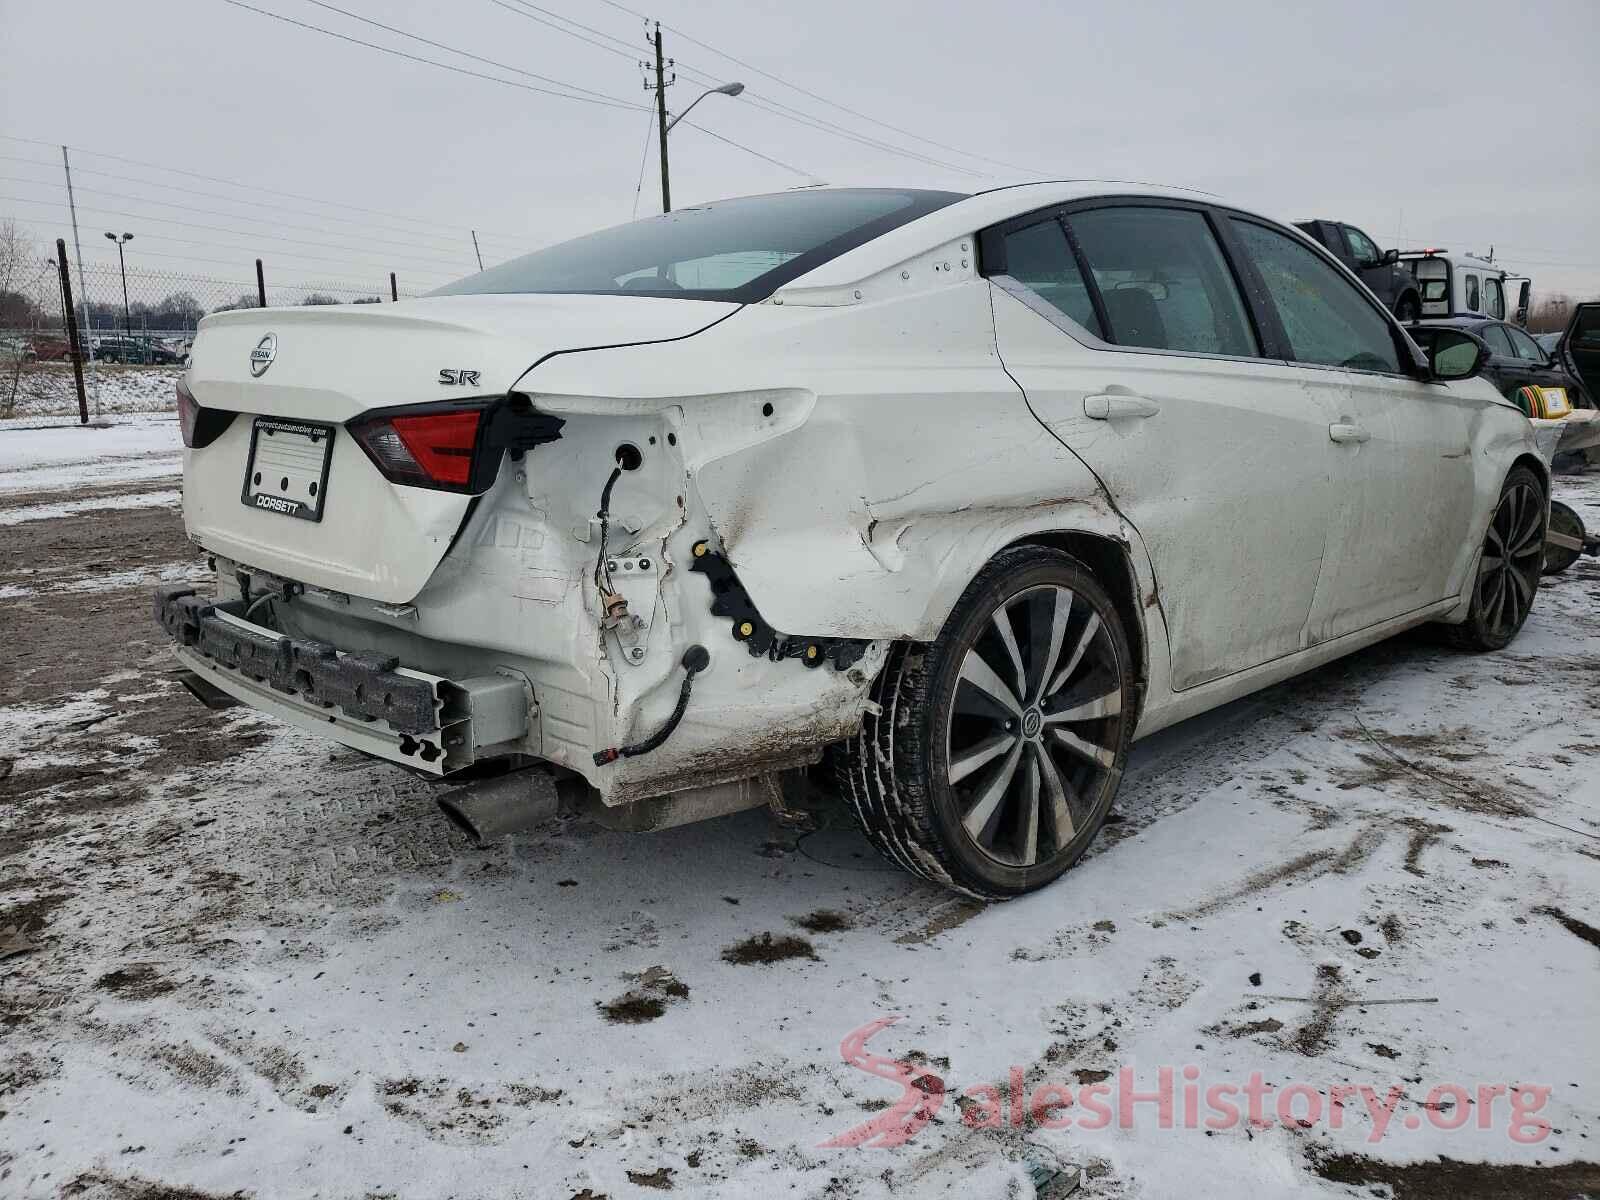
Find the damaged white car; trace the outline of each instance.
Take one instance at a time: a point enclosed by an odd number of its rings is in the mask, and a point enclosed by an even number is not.
[[[802,190],[688,208],[544,249],[403,304],[227,312],[205,318],[180,390],[187,531],[215,560],[215,595],[163,588],[155,608],[201,698],[238,702],[417,772],[475,782],[450,794],[456,819],[488,835],[575,805],[622,828],[652,828],[768,802],[784,774],[829,759],[870,840],[906,869],[975,895],[1012,896],[1049,883],[1081,854],[1107,816],[1133,739],[1426,621],[1443,622],[1466,647],[1503,647],[1523,624],[1538,587],[1550,481],[1525,417],[1476,374],[1482,349],[1467,336],[1440,338],[1426,359],[1382,305],[1330,255],[1289,226],[1198,197],[1119,185],[1050,182],[972,194],[892,189]]]

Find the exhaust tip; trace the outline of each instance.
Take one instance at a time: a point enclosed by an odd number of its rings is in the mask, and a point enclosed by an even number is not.
[[[487,840],[463,810],[453,800],[454,793],[449,793],[437,799],[438,806],[443,814],[455,827],[481,843]]]
[[[443,815],[465,833],[483,843],[548,822],[558,816],[559,802],[556,782],[548,772],[536,769],[525,769],[453,789],[439,796],[436,801]]]

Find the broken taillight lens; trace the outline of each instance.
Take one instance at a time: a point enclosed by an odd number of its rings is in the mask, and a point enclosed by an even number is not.
[[[194,435],[200,408],[181,375],[176,383],[176,400],[181,434],[184,445],[190,447],[194,446]]]
[[[180,376],[176,385],[176,397],[180,429],[184,445],[191,448],[202,448],[212,443],[229,427],[236,414],[230,411],[202,407],[191,392],[184,377]]]
[[[352,434],[384,476],[394,483],[452,491],[471,491],[473,467],[484,410],[453,406],[435,411],[410,410],[402,414],[386,415],[380,411],[351,423]]]

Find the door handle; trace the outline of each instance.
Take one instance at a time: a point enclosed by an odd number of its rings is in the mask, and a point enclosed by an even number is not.
[[[1370,440],[1370,433],[1360,425],[1345,421],[1330,424],[1328,428],[1330,439],[1337,443],[1363,443]]]
[[[1099,420],[1118,418],[1146,418],[1157,414],[1160,410],[1159,404],[1152,400],[1138,396],[1122,394],[1100,394],[1086,396],[1083,401],[1085,416]]]

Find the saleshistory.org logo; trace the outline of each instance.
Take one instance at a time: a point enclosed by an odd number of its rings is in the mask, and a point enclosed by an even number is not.
[[[260,377],[270,368],[275,359],[277,351],[277,339],[275,333],[268,333],[261,338],[249,355],[250,370],[253,377]]]
[[[962,1123],[970,1128],[1129,1129],[1152,1117],[1158,1128],[1225,1130],[1245,1125],[1260,1130],[1275,1125],[1343,1129],[1346,1108],[1367,1114],[1371,1124],[1368,1143],[1381,1142],[1399,1114],[1397,1129],[1459,1130],[1471,1122],[1481,1131],[1494,1128],[1504,1110],[1507,1137],[1521,1145],[1543,1143],[1552,1125],[1539,1116],[1552,1090],[1548,1086],[1525,1084],[1438,1084],[1419,1103],[1400,1085],[1341,1084],[1323,1088],[1303,1081],[1280,1086],[1265,1081],[1257,1070],[1242,1083],[1223,1081],[1201,1087],[1202,1068],[1191,1065],[1158,1067],[1152,1086],[1140,1091],[1133,1068],[1126,1066],[1089,1084],[1043,1081],[1020,1066],[1010,1066],[1006,1084],[977,1084],[961,1090],[954,1100]],[[901,1096],[870,1119],[820,1143],[821,1147],[893,1148],[911,1141],[940,1112],[949,1091],[944,1080],[923,1066],[868,1052],[866,1042],[901,1018],[894,1016],[878,1019],[848,1033],[839,1047],[846,1064],[901,1087]]]

